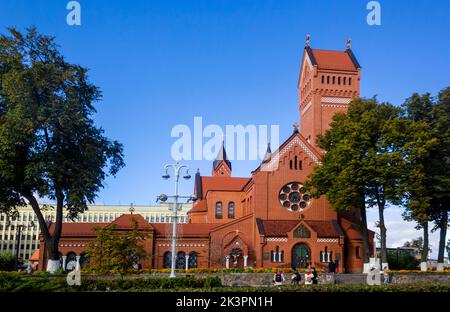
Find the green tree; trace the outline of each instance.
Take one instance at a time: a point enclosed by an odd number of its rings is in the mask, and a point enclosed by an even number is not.
[[[387,203],[399,204],[401,200],[401,176],[404,169],[404,164],[402,150],[398,148],[401,129],[401,110],[387,103],[379,103],[374,99],[356,99],[352,101],[346,114],[342,113],[335,114],[330,129],[318,138],[319,146],[326,151],[320,166],[316,167],[310,179],[306,184],[314,196],[326,195],[333,208],[338,212],[345,212],[352,208],[356,208],[360,213],[360,226],[363,239],[363,260],[367,264],[369,256],[368,234],[366,212],[366,207],[377,206],[379,211],[379,222],[381,241],[381,255],[383,262],[387,262],[386,245],[386,228],[384,220],[384,210]]]
[[[417,248],[418,251],[421,255],[423,253],[424,247],[424,241],[423,237],[419,237],[410,241],[405,242],[403,246],[406,247],[410,247]],[[432,251],[431,247],[432,247],[430,243],[428,246],[428,252],[431,253]]]
[[[72,219],[87,209],[87,203],[92,203],[108,172],[104,169],[109,167],[109,174],[114,175],[124,166],[123,159],[122,145],[105,137],[102,129],[95,126],[92,116],[95,111],[93,103],[101,98],[100,90],[88,80],[87,69],[67,62],[58,50],[53,37],[40,34],[32,27],[24,34],[11,27],[8,34],[0,36],[0,196],[1,212],[12,213],[27,203],[31,206],[37,217],[41,231],[46,243],[48,259],[47,270],[54,271],[59,268],[58,244],[61,233],[64,208]],[[55,202],[56,218],[52,234],[42,214],[43,207],[38,202],[38,198],[46,198]]]
[[[406,100],[404,104],[407,119],[426,126],[424,131],[430,136],[424,141],[410,138],[409,146],[415,146],[407,152],[409,165],[406,182],[406,209],[404,215],[406,220],[417,222],[417,228],[423,230],[424,247],[422,254],[422,262],[426,261],[428,255],[426,247],[429,243],[429,222],[435,222],[432,231],[440,230],[438,261],[442,263],[444,257],[446,233],[447,233],[450,203],[450,101],[450,87],[440,92],[437,101],[428,93],[421,95],[416,93]]]
[[[15,267],[15,257],[13,254],[9,253],[0,253],[0,271],[14,271]]]
[[[148,257],[147,253],[144,248],[143,243],[147,236],[147,232],[139,229],[137,220],[132,219],[133,224],[131,230],[120,231],[116,229],[116,224],[111,224],[104,228],[93,228],[97,235],[96,240],[92,242],[88,245],[87,251],[90,261],[90,265],[93,270],[103,273],[114,271],[119,272],[122,276],[134,268],[133,266]]]

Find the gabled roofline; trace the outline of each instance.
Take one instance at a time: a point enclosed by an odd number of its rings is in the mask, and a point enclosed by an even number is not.
[[[351,49],[347,49],[345,52],[348,54],[356,69],[361,69],[361,67],[354,54]]]
[[[254,216],[254,214],[253,212],[249,214],[238,219],[236,219],[230,222],[225,223],[211,229],[210,228],[210,232],[213,232],[219,230],[228,226],[233,225],[242,221],[250,218]]]

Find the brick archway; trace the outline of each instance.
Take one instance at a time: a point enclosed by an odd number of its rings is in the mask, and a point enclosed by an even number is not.
[[[298,243],[292,248],[291,257],[291,262],[292,267],[301,268],[306,268],[309,264],[311,261],[311,250],[309,246],[305,243]]]

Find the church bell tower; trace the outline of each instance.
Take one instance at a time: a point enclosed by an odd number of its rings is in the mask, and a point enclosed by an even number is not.
[[[310,36],[307,35],[298,82],[299,111],[300,115],[300,132],[312,145],[317,146],[317,135],[323,133],[328,129],[334,114],[338,112],[345,112],[349,104],[353,98],[359,97],[360,93],[360,80],[361,68],[357,60],[350,47],[350,39],[347,39],[346,50],[342,51],[312,49],[310,46]]]

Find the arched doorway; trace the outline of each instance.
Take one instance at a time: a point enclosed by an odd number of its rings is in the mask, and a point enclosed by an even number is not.
[[[236,248],[232,249],[229,255],[230,259],[230,267],[233,268],[239,268],[243,267],[243,252],[241,248]]]
[[[306,244],[302,243],[295,245],[292,250],[292,267],[301,268],[306,268],[311,260],[311,254],[310,249]]]

